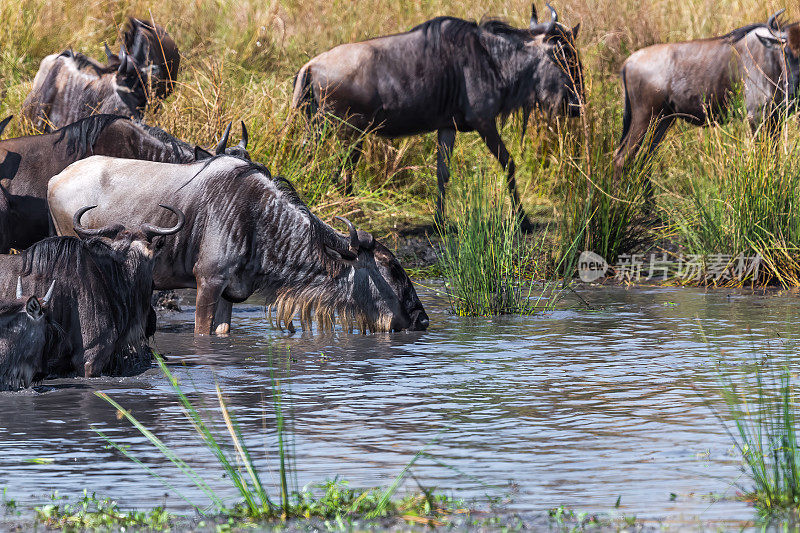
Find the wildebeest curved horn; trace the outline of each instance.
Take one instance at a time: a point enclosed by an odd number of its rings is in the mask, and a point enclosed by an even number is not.
[[[780,28],[778,26],[778,18],[785,12],[785,8],[778,11],[769,17],[767,24],[768,29],[776,31],[780,31]]]
[[[128,67],[128,60],[129,62],[128,56],[124,48],[120,46],[120,52],[119,56],[120,62],[117,70],[119,74],[125,73]]]
[[[215,148],[215,154],[218,155],[222,154],[226,149],[232,125],[232,122],[229,122],[224,132],[222,137],[218,143]]]
[[[21,278],[21,276],[18,276],[18,278],[16,288],[16,299],[18,299],[22,298],[23,292]]]
[[[246,127],[244,121],[241,121],[242,136],[240,142],[237,146],[243,149],[246,149],[248,142],[248,132]],[[0,132],[1,134],[1,129]]]
[[[181,230],[185,222],[185,215],[181,210],[164,204],[159,204],[159,206],[170,211],[179,217],[176,225],[170,228],[163,228],[151,225],[146,223],[141,225],[141,230],[146,235],[149,240],[156,236],[165,236],[174,234]]]
[[[97,207],[97,205],[90,206],[84,206],[75,213],[73,217],[73,229],[81,238],[104,235],[115,229],[111,226],[105,226],[100,228],[92,229],[86,228],[82,226],[80,221],[83,215],[88,211]]]
[[[529,30],[534,30],[535,28],[538,23],[538,17],[536,7],[535,8],[535,3],[532,3],[531,8],[531,17],[529,25]]]
[[[104,41],[104,50],[108,61],[111,61],[114,55],[107,43],[107,42]]]
[[[349,230],[350,244],[350,250],[357,252],[360,244],[356,227],[347,218],[339,216],[335,216],[334,218],[346,224]]]
[[[43,298],[41,300],[41,304],[42,306],[46,306],[49,302],[53,295],[54,285],[55,287],[56,282],[57,281],[53,280],[47,292]]]
[[[12,119],[13,119],[13,115],[11,115],[3,119],[0,123],[0,134],[1,136],[4,130]]]
[[[558,15],[555,9],[551,6],[549,2],[546,2],[546,8],[547,6],[551,13],[551,25],[550,30],[554,24],[558,22]]]

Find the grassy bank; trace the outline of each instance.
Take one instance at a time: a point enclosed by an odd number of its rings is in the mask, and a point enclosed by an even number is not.
[[[435,190],[434,135],[389,141],[368,137],[364,157],[356,170],[353,197],[344,197],[340,191],[338,170],[352,146],[330,135],[311,143],[303,124],[288,108],[291,80],[298,68],[311,57],[338,44],[404,30],[433,16],[445,14],[477,19],[488,15],[502,17],[519,26],[527,25],[530,3],[468,0],[457,5],[439,0],[427,2],[352,1],[268,2],[220,0],[212,3],[187,0],[144,1],[128,0],[50,3],[40,0],[0,3],[0,82],[3,96],[0,114],[17,114],[43,56],[70,47],[101,58],[103,41],[116,42],[117,29],[129,13],[159,21],[174,35],[184,55],[179,87],[158,112],[150,112],[145,119],[187,139],[210,146],[229,120],[243,119],[249,125],[252,156],[293,181],[304,197],[323,218],[341,214],[389,241],[404,230],[431,225]],[[569,254],[591,248],[612,261],[635,244],[669,241],[679,248],[735,253],[771,249],[774,269],[768,279],[789,285],[798,283],[792,221],[781,218],[765,233],[751,225],[712,246],[709,242],[698,243],[697,235],[718,232],[715,225],[729,228],[731,220],[745,217],[740,210],[713,214],[720,206],[752,204],[765,189],[770,193],[788,184],[795,195],[794,166],[779,180],[754,181],[751,189],[714,187],[740,175],[759,174],[768,156],[752,147],[749,130],[740,123],[725,131],[729,148],[719,146],[719,131],[677,126],[662,147],[660,159],[650,173],[655,193],[652,211],[661,224],[639,217],[640,182],[614,183],[609,173],[611,157],[621,130],[622,99],[616,72],[629,53],[649,44],[721,34],[749,22],[763,21],[780,7],[789,7],[788,18],[800,16],[797,6],[775,2],[694,0],[689,2],[582,0],[555,4],[562,21],[571,25],[581,22],[579,40],[587,82],[587,108],[582,119],[568,121],[534,116],[523,143],[519,117],[512,117],[501,132],[517,164],[522,202],[535,220],[555,230],[548,254],[566,273],[572,270]],[[459,134],[455,145],[452,183],[480,183],[497,190],[496,180],[476,180],[477,176],[500,174],[500,168],[475,134]],[[778,158],[783,162],[800,159],[796,143],[784,142],[798,135],[797,122],[792,118]],[[675,230],[686,227],[686,213],[709,213],[714,215],[689,221],[690,231]],[[737,159],[734,150],[754,150],[755,161]],[[22,132],[15,121],[6,135]],[[698,168],[706,181],[698,184]]]

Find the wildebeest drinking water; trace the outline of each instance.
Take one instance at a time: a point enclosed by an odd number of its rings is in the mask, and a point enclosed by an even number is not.
[[[11,299],[0,299],[0,390],[13,390],[30,386],[34,382],[43,379],[47,374],[47,359],[49,355],[68,348],[63,332],[58,325],[52,322],[49,308],[55,282],[51,282],[50,289],[41,300],[35,295],[24,298],[22,279],[18,277],[15,297]]]
[[[48,358],[47,373],[53,376],[79,375],[89,377],[103,374],[127,374],[139,371],[150,363],[151,353],[146,341],[155,332],[155,315],[150,303],[152,293],[154,257],[166,236],[177,233],[183,226],[184,215],[177,209],[162,206],[168,215],[178,219],[172,227],[163,228],[143,223],[130,231],[118,223],[90,229],[82,227],[80,219],[90,207],[81,207],[70,219],[73,230],[86,240],[73,237],[52,237],[39,242],[19,255],[0,256],[0,291],[12,290],[20,276],[28,292],[39,293],[55,280],[51,312],[52,320],[63,328],[71,349],[61,356]]]
[[[581,65],[575,41],[580,26],[570,29],[557,22],[557,13],[551,8],[551,20],[539,24],[534,7],[529,28],[517,29],[495,19],[477,23],[451,17],[434,18],[404,33],[339,46],[312,59],[301,68],[294,81],[293,107],[305,106],[309,113],[329,113],[344,120],[357,130],[374,132],[385,137],[398,137],[438,131],[437,179],[438,185],[437,218],[443,218],[445,185],[449,178],[449,160],[457,131],[477,131],[491,152],[507,171],[507,184],[513,203],[526,227],[530,225],[521,208],[515,180],[515,165],[497,130],[497,119],[522,108],[525,123],[533,109],[539,108],[551,114],[562,113],[572,116],[579,115],[583,92]],[[353,153],[357,158],[360,146]]]
[[[796,23],[781,29],[776,21],[782,11],[770,17],[767,24],[751,24],[714,38],[654,45],[635,52],[625,61],[621,72],[624,94],[623,134],[615,159],[616,173],[620,173],[625,164],[637,154],[650,127],[653,134],[646,149],[649,153],[655,150],[669,128],[678,117],[694,125],[703,125],[726,118],[736,94],[741,91],[751,127],[755,130],[762,124],[770,131],[780,124],[779,115],[796,99],[799,81],[800,28]]]
[[[278,323],[292,328],[291,319],[298,311],[303,328],[311,328],[312,314],[323,327],[331,327],[336,316],[348,327],[357,327],[362,331],[425,330],[429,320],[408,276],[393,254],[372,236],[348,224],[349,235],[344,238],[310,212],[287,180],[272,176],[264,166],[236,157],[222,155],[203,162],[181,165],[135,161],[96,156],[74,163],[49,182],[48,200],[57,233],[69,234],[71,215],[84,201],[101,206],[86,215],[86,226],[95,228],[117,220],[130,227],[151,220],[158,223],[165,215],[149,205],[153,197],[180,208],[186,215],[186,230],[167,238],[158,256],[153,278],[156,289],[197,288],[195,334],[229,333],[232,302],[242,302],[258,290],[266,296],[267,305],[277,307]]]
[[[167,96],[173,89],[180,59],[177,47],[172,39],[161,27],[131,18],[118,55],[107,53],[109,62],[103,65],[85,55],[68,50],[44,58],[34,79],[33,88],[23,103],[22,114],[39,132],[48,132],[67,125],[93,114],[116,114],[140,119],[147,105]]]
[[[230,123],[212,153],[183,141],[158,128],[115,115],[93,115],[51,133],[0,140],[0,185],[6,187],[10,200],[22,207],[14,211],[18,223],[4,228],[0,219],[0,253],[7,253],[9,247],[23,249],[48,236],[50,232],[46,199],[48,181],[75,161],[95,154],[132,159],[144,159],[176,163],[182,163],[208,158],[216,154],[226,153],[249,158],[247,151],[248,133],[242,122],[242,141],[237,145],[229,147]]]

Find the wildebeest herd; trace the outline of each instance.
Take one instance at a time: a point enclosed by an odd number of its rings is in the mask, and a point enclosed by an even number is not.
[[[337,322],[347,331],[425,330],[430,322],[406,272],[388,248],[344,217],[335,217],[346,232],[339,233],[312,213],[289,182],[250,159],[245,123],[239,144],[229,146],[231,123],[210,151],[142,122],[143,113],[174,91],[181,61],[178,46],[165,29],[153,22],[129,18],[117,55],[106,45],[106,64],[71,50],[44,57],[22,109],[24,124],[37,134],[0,141],[0,255],[0,306],[0,389],[23,388],[48,377],[126,375],[150,366],[152,353],[146,342],[156,331],[156,314],[150,303],[153,289],[196,288],[195,335],[230,334],[232,304],[262,293],[279,326],[294,331],[294,318],[307,330],[315,320],[321,329],[332,330]],[[492,18],[478,23],[451,17],[436,17],[403,33],[339,46],[308,61],[295,75],[291,105],[306,112],[312,130],[328,115],[340,119],[342,135],[370,131],[389,138],[437,131],[437,220],[443,220],[445,186],[457,131],[476,131],[507,173],[508,190],[523,228],[531,226],[520,204],[515,179],[515,165],[499,133],[496,121],[521,110],[525,125],[534,109],[550,115],[579,116],[584,105],[583,72],[576,42],[580,25],[570,28],[559,22],[557,11],[547,3],[548,17],[540,22],[534,5],[527,28],[516,28]],[[676,117],[701,125],[725,113],[736,87],[742,86],[749,117],[754,127],[792,106],[799,82],[800,28],[795,24],[782,26],[776,13],[764,24],[751,24],[717,38],[649,47],[632,55],[622,69],[624,93],[624,130],[615,162],[620,172],[640,149],[650,127],[656,131],[646,150],[653,150]],[[345,191],[361,148],[359,140],[345,171]]]

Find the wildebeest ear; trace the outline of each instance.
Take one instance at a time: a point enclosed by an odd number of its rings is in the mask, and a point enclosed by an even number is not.
[[[195,146],[194,156],[196,161],[207,159],[212,157],[213,154],[203,148],[199,146]]]
[[[581,25],[580,21],[579,23],[575,25],[572,29],[572,33],[573,39],[576,39],[578,35]]]
[[[326,254],[331,258],[335,260],[350,264],[356,260],[357,258],[356,254],[346,250],[338,250],[326,245],[325,250]]]
[[[35,296],[31,296],[28,300],[25,308],[27,313],[31,318],[36,319],[40,318],[42,315],[42,311],[41,304]]]
[[[11,115],[3,119],[0,123],[0,134],[1,136],[4,130],[12,119],[13,119],[13,115]]]

